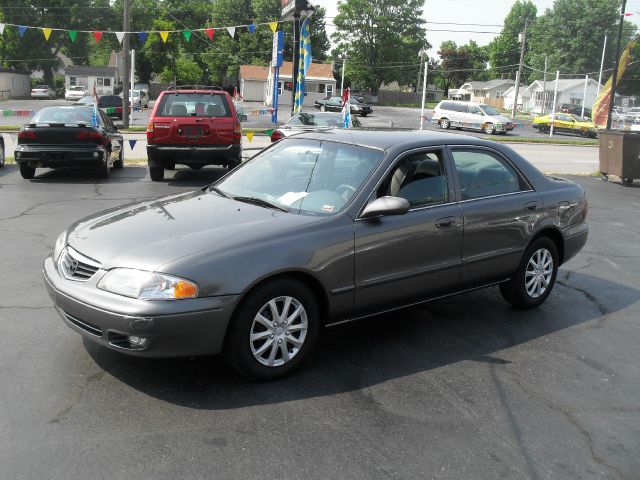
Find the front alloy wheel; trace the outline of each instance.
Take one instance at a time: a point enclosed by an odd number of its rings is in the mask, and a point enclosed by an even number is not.
[[[441,129],[445,129],[445,130],[450,128],[450,123],[449,119],[445,118],[442,118],[439,123],[441,128]]]
[[[279,279],[261,286],[248,294],[245,300],[239,307],[229,328],[224,350],[227,361],[242,375],[257,380],[272,380],[286,375],[298,366],[313,348],[318,334],[319,326],[319,316],[317,303],[313,294],[302,284],[292,279]]]
[[[496,129],[494,125],[490,123],[486,123],[484,127],[484,132],[487,134],[491,135],[495,133]]]

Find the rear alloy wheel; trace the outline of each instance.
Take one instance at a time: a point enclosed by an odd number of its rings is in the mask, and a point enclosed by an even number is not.
[[[556,244],[547,237],[540,237],[533,241],[523,256],[520,266],[510,281],[500,285],[501,294],[509,303],[518,308],[528,309],[537,307],[545,301],[554,286],[558,269],[558,256]]]
[[[487,134],[491,135],[495,133],[496,130],[494,125],[490,123],[488,123],[484,125],[483,131]]]
[[[225,357],[232,367],[244,376],[257,380],[273,380],[288,374],[296,368],[311,351],[317,338],[319,329],[319,314],[316,300],[310,290],[300,283],[290,279],[282,279],[265,284],[250,292],[238,309],[230,326],[225,345]]]
[[[31,179],[34,177],[36,169],[28,164],[24,163],[20,163],[19,166],[20,171],[21,175],[24,179]]]
[[[149,166],[149,172],[151,180],[157,182],[162,181],[164,177],[164,167],[162,166]]]
[[[441,118],[439,122],[441,129],[445,129],[445,130],[450,128],[451,124],[450,125],[450,120],[446,118]]]
[[[122,169],[124,166],[124,150],[122,144],[121,146],[118,158],[113,164],[113,168],[116,169]]]

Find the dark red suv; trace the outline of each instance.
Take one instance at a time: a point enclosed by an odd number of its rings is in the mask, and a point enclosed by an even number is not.
[[[207,165],[221,165],[231,169],[240,164],[242,156],[241,137],[242,133],[236,110],[228,93],[218,87],[190,89],[179,87],[174,90],[163,91],[158,98],[153,109],[147,129],[147,151],[150,176],[153,181],[161,181],[164,176],[164,169],[174,169],[176,164],[185,164],[196,171]]]

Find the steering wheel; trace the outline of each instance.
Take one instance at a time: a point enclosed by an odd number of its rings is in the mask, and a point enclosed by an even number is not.
[[[341,184],[335,188],[335,192],[339,194],[346,201],[350,199],[356,192],[356,190],[353,186],[346,184]]]

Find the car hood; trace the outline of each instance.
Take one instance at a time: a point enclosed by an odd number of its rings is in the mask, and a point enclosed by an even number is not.
[[[275,235],[281,235],[283,231],[319,221],[318,217],[292,214],[248,204],[225,198],[213,193],[198,191],[125,206],[99,213],[76,222],[69,229],[68,244],[81,253],[101,263],[103,268],[126,267],[148,270],[156,270],[164,264],[206,249],[217,249],[222,252],[242,242],[255,241]]]

